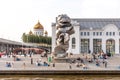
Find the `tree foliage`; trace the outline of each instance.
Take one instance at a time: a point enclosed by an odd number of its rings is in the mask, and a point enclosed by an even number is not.
[[[30,43],[42,43],[46,44],[51,45],[51,37],[45,36],[40,36],[27,34],[23,33],[22,38],[23,42]]]

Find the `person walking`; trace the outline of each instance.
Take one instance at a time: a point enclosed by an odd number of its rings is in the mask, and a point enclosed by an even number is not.
[[[26,66],[25,61],[23,64],[23,67],[25,70]]]
[[[107,68],[107,61],[105,61],[105,62],[104,65],[105,63],[105,68]]]
[[[31,64],[33,64],[33,58],[31,58]]]
[[[71,63],[69,63],[69,69],[72,69]]]
[[[55,63],[53,61],[53,67],[55,67]]]

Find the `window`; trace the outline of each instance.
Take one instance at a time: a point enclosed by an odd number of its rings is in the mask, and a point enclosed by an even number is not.
[[[95,36],[95,32],[93,32],[94,37]]]
[[[107,37],[108,36],[108,32],[106,32]]]
[[[93,52],[95,52],[96,53],[101,51],[102,49],[102,39],[93,39]]]
[[[99,33],[99,32],[97,32],[96,34],[98,37]]]
[[[110,53],[114,54],[115,50],[115,40],[111,39],[107,39],[109,40],[106,40],[106,53],[108,54],[112,54]],[[119,43],[118,42],[118,44],[119,44]]]
[[[113,37],[115,34],[115,32],[113,32]]]
[[[112,32],[110,32],[109,34],[111,37],[112,33]]]
[[[86,36],[86,32],[84,32],[84,36]]]
[[[76,44],[75,38],[72,38],[72,49],[75,49],[75,42]]]
[[[83,36],[83,32],[81,32],[81,36]]]
[[[81,39],[81,53],[88,53],[89,47],[89,39]]]
[[[100,36],[102,36],[102,32],[100,32]]]
[[[87,34],[88,37],[90,35],[88,31]]]

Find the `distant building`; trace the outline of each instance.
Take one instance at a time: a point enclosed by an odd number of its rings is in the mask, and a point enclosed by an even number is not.
[[[44,31],[44,27],[41,25],[39,21],[37,22],[39,23],[35,24],[35,26],[33,28],[33,33],[30,29],[29,34],[32,35],[45,36],[48,36],[48,32],[46,31]]]
[[[97,52],[103,51],[105,53],[112,53],[119,54],[120,52],[120,19],[118,18],[101,18],[95,19],[89,18],[91,19],[87,18],[89,19],[72,19],[72,24],[74,27],[75,32],[74,34],[70,36],[69,47],[68,53],[69,52],[74,54],[87,53],[88,53],[89,50],[92,52],[90,53]],[[52,26],[52,50],[53,52],[56,44],[56,42],[55,44],[56,38],[56,26],[55,28],[56,23],[53,23]]]

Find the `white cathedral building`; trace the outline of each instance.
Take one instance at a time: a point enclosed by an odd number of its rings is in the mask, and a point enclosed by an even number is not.
[[[81,19],[72,19],[71,24],[72,22],[73,28],[74,26],[75,33],[70,36],[69,47],[68,51],[67,51],[68,53],[79,54],[84,53],[88,53],[89,49],[90,50],[92,54],[93,52],[96,53],[101,51],[101,50],[105,53],[119,54],[120,52],[120,19],[118,18],[91,18],[85,19],[87,18],[83,19],[85,18]],[[56,23],[52,23],[52,50],[53,52],[56,44]]]

